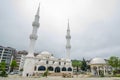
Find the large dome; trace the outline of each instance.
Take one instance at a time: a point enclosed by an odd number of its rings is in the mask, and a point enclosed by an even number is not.
[[[52,54],[46,51],[42,51],[44,52],[41,52],[41,55],[45,57],[50,57],[51,55]]]
[[[93,58],[90,62],[90,64],[106,64],[105,60],[101,58]]]

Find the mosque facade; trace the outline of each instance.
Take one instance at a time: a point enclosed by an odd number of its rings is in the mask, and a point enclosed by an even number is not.
[[[26,76],[31,76],[37,74],[43,74],[47,69],[49,72],[50,73],[71,73],[72,75],[73,70],[72,63],[70,57],[70,50],[71,48],[70,41],[71,37],[70,34],[69,19],[68,22],[68,26],[66,38],[67,41],[66,46],[66,56],[67,54],[66,58],[56,58],[50,53],[46,51],[41,52],[41,53],[36,56],[34,56],[34,51],[35,43],[38,37],[37,35],[37,31],[40,25],[39,20],[40,16],[39,15],[40,4],[37,11],[37,12],[35,16],[35,18],[32,24],[33,28],[32,33],[29,38],[30,38],[30,41],[28,53],[24,58],[23,73],[21,74],[25,77]]]

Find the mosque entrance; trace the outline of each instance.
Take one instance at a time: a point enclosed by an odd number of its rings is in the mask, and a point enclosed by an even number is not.
[[[55,73],[59,73],[60,71],[60,67],[56,67],[55,69]]]

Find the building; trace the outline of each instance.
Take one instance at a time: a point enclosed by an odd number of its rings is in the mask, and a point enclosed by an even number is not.
[[[60,58],[55,58],[52,54],[46,51],[44,51],[42,52],[36,56],[34,58],[34,63],[35,61],[34,68],[34,74],[39,75],[42,73],[44,73],[48,68],[49,72],[50,73],[72,73],[72,67],[71,60],[69,59],[62,58],[58,59]]]
[[[0,46],[0,62],[5,62],[6,64],[6,71],[10,71],[10,65],[13,59],[15,59],[15,56],[17,52],[16,49],[10,47],[6,47]]]
[[[23,66],[21,65],[23,62],[24,61],[23,56],[27,55],[28,53],[28,52],[24,50],[22,51],[18,51],[16,55],[15,59],[17,63],[18,67],[16,67],[16,71],[17,70],[23,69],[21,67]],[[21,62],[22,62],[22,63],[21,64]]]
[[[37,35],[37,31],[39,27],[39,18],[40,18],[39,14],[40,4],[37,11],[37,12],[35,16],[35,18],[32,24],[33,28],[32,33],[30,36],[30,41],[28,53],[24,58],[25,58],[23,69],[23,76],[27,76],[38,75],[42,73],[42,74],[48,69],[50,73],[68,73],[72,74],[73,70],[72,67],[72,63],[70,59],[70,51],[71,47],[70,42],[71,37],[70,35],[69,20],[68,21],[68,25],[66,38],[67,42],[66,47],[66,58],[59,58],[61,59],[56,58],[53,56],[52,55],[52,54],[46,51],[45,51],[41,53],[36,56],[34,56],[34,49],[35,43],[38,37]]]
[[[90,64],[92,76],[93,75],[97,76],[102,75],[107,75],[110,71],[111,73],[112,69],[111,66],[108,65],[107,60],[106,60],[102,58],[94,58],[90,61],[89,65]]]

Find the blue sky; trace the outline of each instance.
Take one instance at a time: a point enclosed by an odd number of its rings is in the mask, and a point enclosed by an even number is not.
[[[100,57],[104,58],[108,58],[111,56],[116,56],[120,57],[120,5],[120,1],[118,0],[0,0],[0,45],[5,46],[9,46],[17,49],[18,50],[28,50],[29,42],[29,35],[31,34],[32,30],[32,23],[34,19],[34,16],[36,13],[39,2],[41,3],[40,14],[40,26],[38,32],[38,40],[36,41],[35,52],[48,51],[53,54],[57,57],[65,57],[66,55],[65,51],[66,39],[65,39],[67,27],[67,19],[69,18],[70,22],[71,36],[71,47],[72,45],[71,52],[71,58],[74,59],[82,59],[83,57],[88,58]]]

